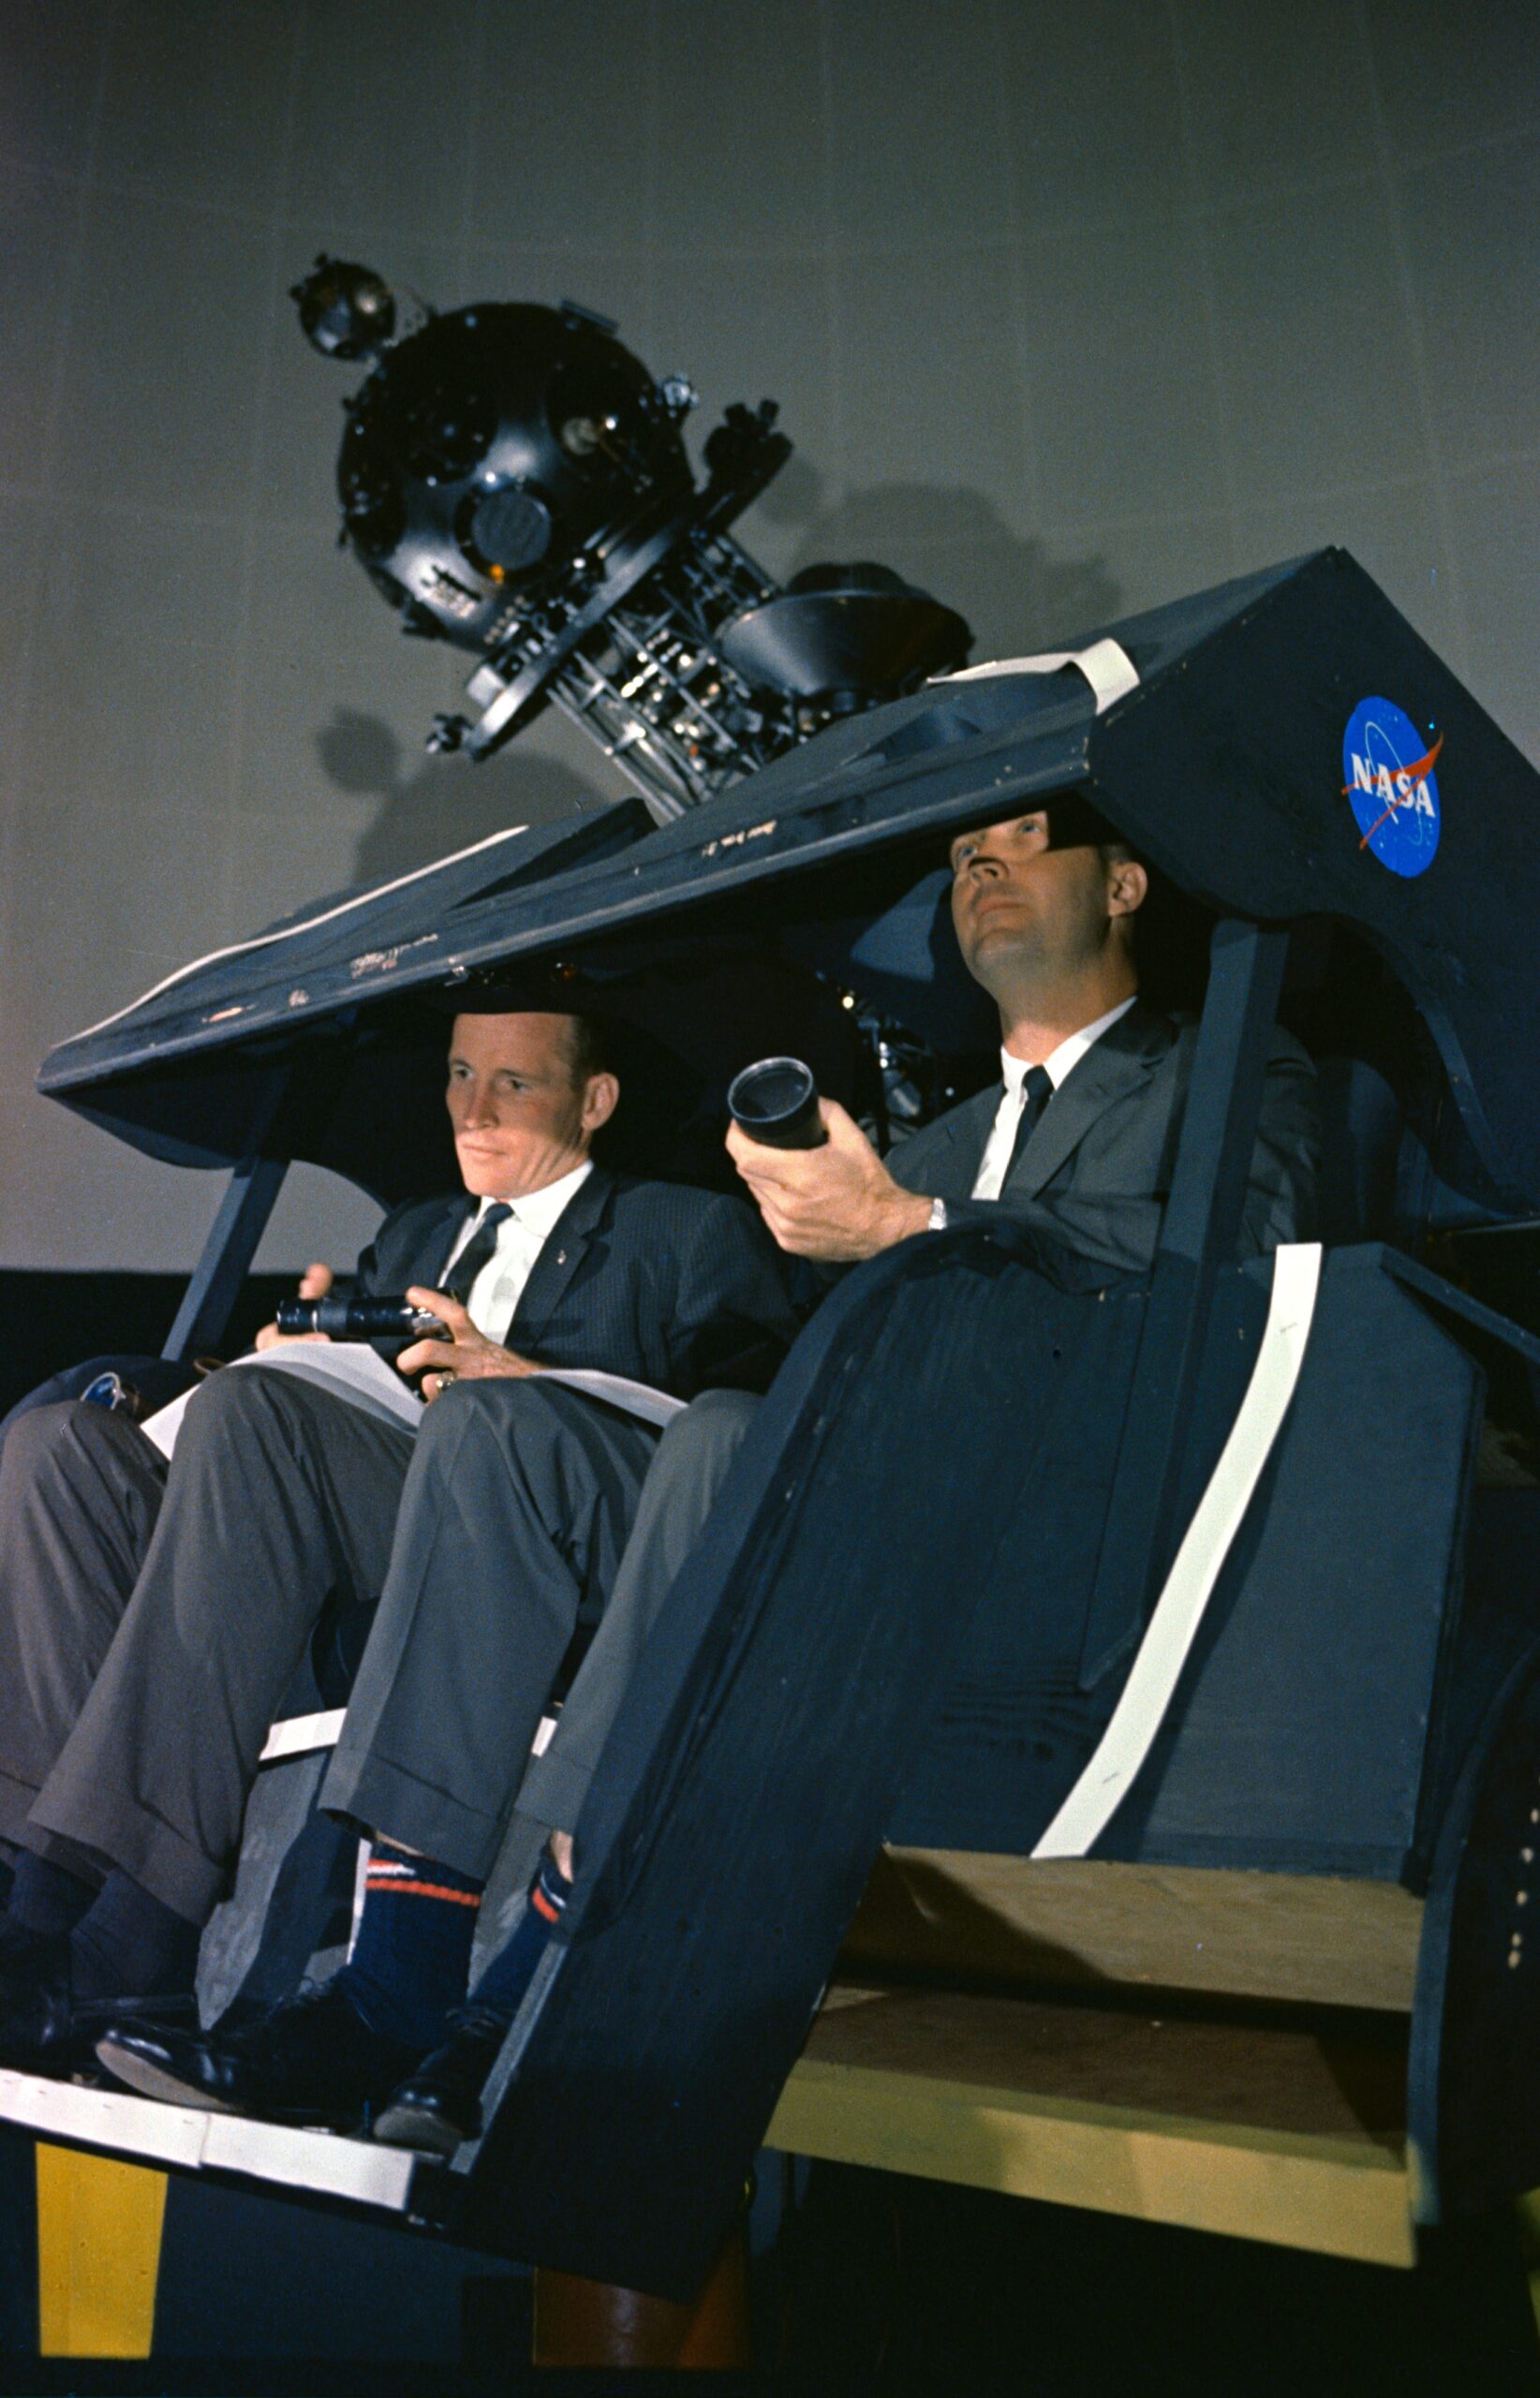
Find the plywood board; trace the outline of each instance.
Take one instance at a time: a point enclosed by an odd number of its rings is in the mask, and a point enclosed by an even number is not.
[[[921,1991],[863,1991],[833,1992],[782,2095],[767,2141],[793,2152],[1385,2264],[1410,2266],[1414,2255],[1402,2124],[1403,2047],[1391,2030],[1162,2017],[1123,2009]]]
[[[1078,1859],[1044,1861],[978,1852],[889,1848],[881,1855],[846,1943],[843,1967],[858,1976],[866,1967],[899,1967],[952,1977],[981,1976],[1046,1988],[1106,1983],[1411,2013],[1422,1902],[1396,1884],[1362,1879],[1207,1870]]]

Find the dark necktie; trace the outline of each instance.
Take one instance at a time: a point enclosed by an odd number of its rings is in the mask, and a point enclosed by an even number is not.
[[[1054,1085],[1045,1068],[1039,1063],[1029,1068],[1023,1082],[1021,1112],[1004,1179],[1009,1180],[1037,1123],[1054,1094]]]
[[[444,1293],[463,1305],[468,1305],[469,1295],[477,1277],[493,1257],[496,1249],[498,1228],[513,1212],[509,1203],[497,1203],[486,1211],[468,1244],[443,1278],[439,1286]]]

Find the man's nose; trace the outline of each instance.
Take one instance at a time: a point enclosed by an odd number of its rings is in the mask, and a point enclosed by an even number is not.
[[[966,862],[968,872],[971,880],[977,881],[996,879],[1005,871],[1001,857],[981,843],[970,854]]]
[[[467,1130],[495,1120],[494,1096],[490,1085],[473,1082],[462,1087],[463,1096],[460,1113],[462,1125]]]

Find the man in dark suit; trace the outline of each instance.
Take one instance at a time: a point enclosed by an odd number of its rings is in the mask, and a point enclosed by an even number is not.
[[[1077,798],[959,835],[951,845],[953,921],[966,964],[1000,1011],[1002,1081],[881,1158],[843,1108],[822,1102],[826,1145],[808,1151],[773,1151],[732,1130],[728,1146],[777,1244],[788,1252],[834,1268],[869,1257],[900,1240],[1007,1209],[1069,1252],[1089,1285],[1150,1265],[1175,1158],[1195,1036],[1139,1000],[1133,928],[1148,886],[1145,866]],[[378,2136],[449,2151],[474,2122],[477,2090],[571,1884],[574,1827],[637,1653],[752,1419],[754,1398],[724,1390],[705,1394],[669,1428],[653,1460],[609,1606],[548,1748],[525,1773],[517,1811],[552,1830],[552,1843],[512,1940],[482,1978],[460,2033],[406,2080],[378,2122]],[[385,2094],[391,2050],[359,2042],[350,2027],[301,2002],[251,2037],[128,2036],[103,2049],[104,2061],[141,2091],[271,2111],[332,2108],[339,2117]],[[1281,1033],[1270,1062],[1243,1218],[1243,1254],[1310,1235],[1317,1147],[1311,1069],[1303,1049]],[[347,1731],[363,1757],[378,1743],[382,1693],[365,1694],[362,1676]],[[451,1619],[420,1626],[416,1671],[435,1680],[454,1650]],[[520,1753],[512,1744],[482,1751],[479,1771],[508,1805]],[[381,1819],[330,1782],[322,1798],[366,1825]],[[409,1981],[410,1963],[398,1949],[392,1968]],[[412,1744],[405,1714],[395,1739]]]
[[[776,1253],[750,1211],[730,1198],[615,1176],[593,1164],[588,1147],[617,1103],[618,1083],[585,1020],[490,989],[466,999],[453,1026],[447,1093],[465,1192],[397,1210],[359,1264],[363,1292],[408,1291],[446,1325],[448,1337],[415,1342],[397,1362],[421,1381],[426,1410],[418,1433],[295,1372],[242,1369],[215,1374],[192,1396],[170,1465],[127,1418],[83,1404],[35,1409],[11,1429],[0,1467],[0,1831],[18,1853],[11,1903],[0,1924],[0,2044],[13,2056],[63,2041],[76,2002],[189,1988],[200,1927],[226,1888],[260,1749],[325,1603],[378,1604],[378,1635],[388,1647],[440,1605],[443,1586],[480,1629],[463,1679],[422,1714],[406,1669],[390,1677],[414,1715],[416,1792],[476,1810],[481,1795],[453,1784],[469,1710],[490,1709],[504,1739],[527,1747],[576,1627],[600,1613],[658,1435],[656,1428],[538,1376],[540,1366],[599,1367],[689,1399],[710,1385],[764,1387],[797,1325]]]
[[[1145,866],[1075,798],[956,836],[951,844],[953,921],[965,963],[1000,1009],[1002,1079],[880,1160],[842,1109],[825,1103],[826,1147],[811,1151],[768,1151],[732,1131],[728,1144],[778,1244],[793,1253],[831,1263],[867,1256],[915,1232],[974,1219],[997,1203],[1099,1269],[1140,1272],[1151,1263],[1175,1158],[1196,1036],[1139,999],[1134,928],[1149,882]],[[1242,1255],[1306,1236],[1313,1212],[1318,1144],[1311,1068],[1303,1048],[1281,1031],[1274,1040],[1245,1206]]]

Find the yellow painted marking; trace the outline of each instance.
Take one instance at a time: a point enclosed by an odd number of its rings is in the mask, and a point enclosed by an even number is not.
[[[43,2356],[147,2359],[151,2356],[167,2180],[166,2174],[120,2160],[39,2143],[37,2152],[39,2352]]]

